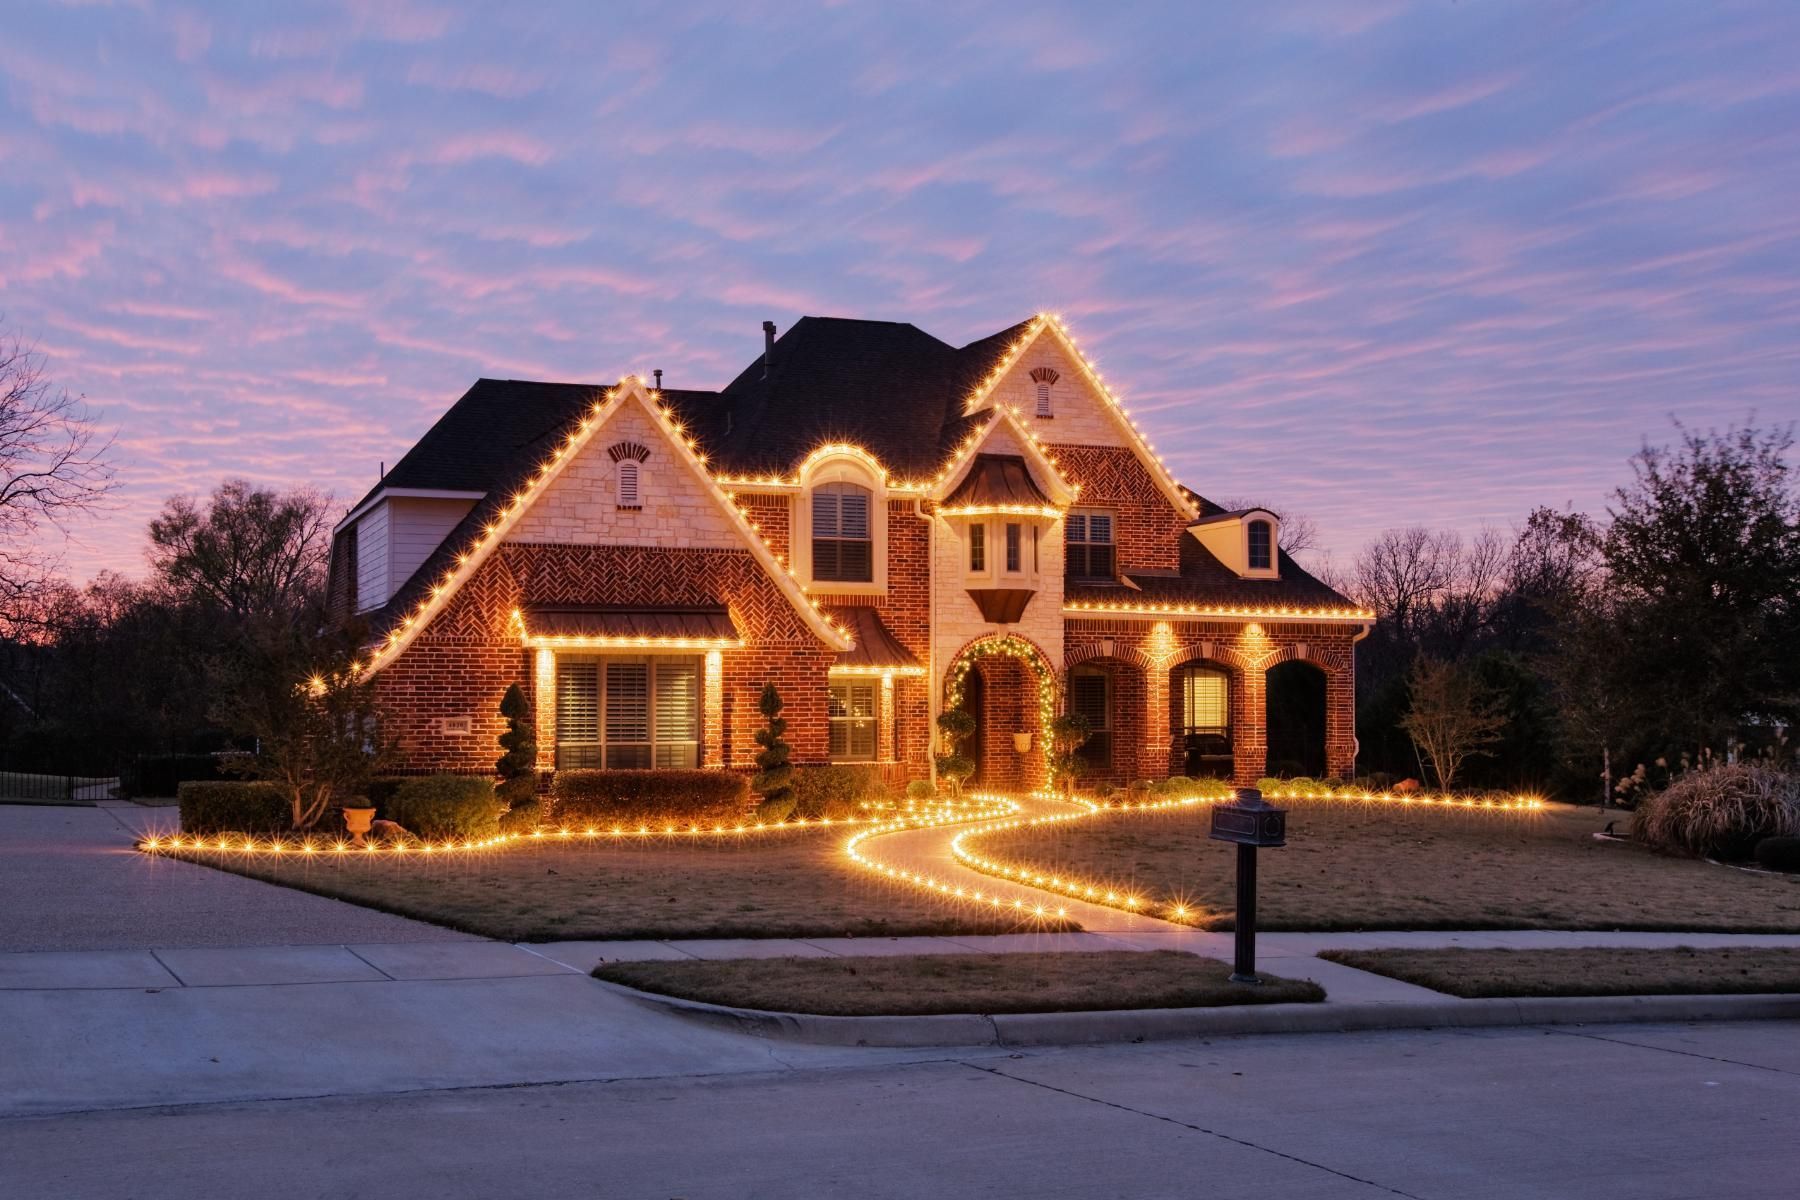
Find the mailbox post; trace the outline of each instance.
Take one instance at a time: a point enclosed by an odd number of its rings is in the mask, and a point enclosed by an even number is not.
[[[1255,913],[1257,850],[1261,847],[1277,848],[1285,845],[1285,810],[1268,805],[1257,788],[1237,788],[1232,801],[1213,807],[1210,838],[1237,844],[1235,955],[1232,982],[1258,983],[1255,965]]]

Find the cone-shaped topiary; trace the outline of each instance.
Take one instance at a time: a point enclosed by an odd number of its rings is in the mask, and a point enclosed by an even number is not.
[[[516,683],[508,686],[499,706],[499,713],[506,721],[506,730],[496,739],[504,752],[494,765],[499,778],[498,797],[508,808],[501,820],[506,832],[528,832],[538,824],[541,816],[541,804],[537,794],[536,745],[534,728],[527,720],[530,710],[523,690]]]
[[[756,759],[758,773],[752,781],[752,789],[762,797],[758,807],[757,817],[765,822],[786,820],[793,812],[795,801],[792,785],[793,769],[789,761],[792,748],[782,739],[788,727],[788,721],[779,715],[784,703],[773,683],[765,683],[759,701],[759,709],[767,724],[753,735],[756,744],[762,748]]]

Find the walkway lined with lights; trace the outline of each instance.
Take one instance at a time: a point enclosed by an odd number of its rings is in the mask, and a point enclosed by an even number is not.
[[[1006,798],[978,795],[974,799],[1007,804],[1004,816],[897,830],[874,829],[851,837],[845,851],[857,866],[919,889],[973,905],[1018,913],[1022,918],[1052,922],[1071,921],[1090,932],[1131,932],[1183,930],[1181,925],[1127,909],[1129,897],[1113,896],[1119,907],[1106,907],[1104,890],[1064,888],[1060,879],[1024,871],[1007,877],[979,870],[962,856],[962,845],[974,835],[1031,824],[1077,819],[1094,814],[1099,807],[1087,801],[1069,801],[1043,794]]]

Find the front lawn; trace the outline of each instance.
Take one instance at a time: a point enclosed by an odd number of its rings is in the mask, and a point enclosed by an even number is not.
[[[317,856],[164,851],[205,865],[490,937],[511,941],[692,938],[938,935],[1074,928],[1066,922],[1014,918],[952,903],[851,868],[843,859],[841,829],[711,838],[659,837],[614,841],[529,844],[491,852],[453,853],[435,857],[349,854]]]
[[[1800,992],[1800,948],[1675,948],[1663,949],[1578,948],[1537,950],[1465,949],[1326,951],[1320,957],[1464,998],[1624,995],[1684,995]]]
[[[1331,800],[1288,802],[1288,846],[1261,852],[1259,860],[1259,925],[1273,930],[1431,929],[1601,929],[1800,933],[1800,878],[1760,875],[1653,854],[1636,845],[1596,842],[1591,835],[1612,819],[1629,831],[1631,814],[1554,804],[1535,811],[1470,810]],[[1167,916],[1175,903],[1188,906],[1189,920],[1214,929],[1231,928],[1235,847],[1208,839],[1209,811],[1198,807],[1157,812],[1121,813],[970,838],[971,849],[990,858],[1131,893],[1143,899],[1145,911]]]
[[[981,1014],[1193,1007],[1322,1001],[1325,992],[1315,983],[1262,976],[1262,984],[1231,984],[1229,964],[1181,952],[1165,951],[1117,951],[631,962],[605,964],[593,971],[596,977],[642,990],[733,1007],[847,1016],[977,1013]]]

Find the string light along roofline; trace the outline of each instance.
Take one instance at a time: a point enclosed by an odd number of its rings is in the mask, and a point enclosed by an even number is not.
[[[1143,459],[1153,466],[1152,475],[1178,511],[1198,517],[1198,508],[1188,497],[1142,430],[1130,416],[1119,397],[1109,388],[1099,370],[1085,355],[1059,315],[1041,311],[1032,318],[1024,334],[1008,348],[1000,360],[965,401],[964,415],[972,415],[989,402],[994,391],[1016,361],[1047,331],[1053,336],[1093,389],[1104,401],[1103,406]],[[1020,414],[1020,421],[1027,422],[1031,419]]]
[[[750,516],[711,474],[697,442],[661,400],[661,393],[646,389],[638,376],[628,376],[603,394],[567,433],[522,489],[506,499],[499,518],[485,527],[474,544],[457,555],[455,566],[432,585],[427,595],[372,652],[362,669],[372,674],[400,655],[492,554],[540,496],[626,403],[636,401],[676,448],[676,458],[687,466],[733,521],[755,557],[802,618],[827,645],[840,652],[853,649],[854,639],[822,612],[819,602],[811,598],[793,570],[779,559]]]
[[[1376,620],[1376,613],[1366,609],[1337,607],[1204,605],[1198,604],[1160,604],[1139,602],[1102,603],[1064,600],[1063,615],[1067,618],[1114,618],[1139,620],[1206,619],[1365,624]]]

